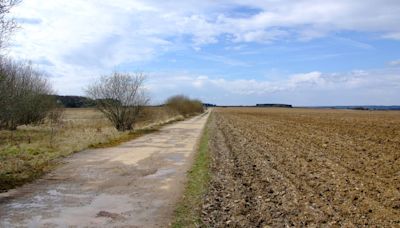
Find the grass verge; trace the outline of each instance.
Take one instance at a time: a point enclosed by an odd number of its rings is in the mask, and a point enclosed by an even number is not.
[[[100,140],[94,135],[86,139],[87,134],[77,134],[74,127],[70,132],[72,138],[82,139],[84,142],[64,143],[60,143],[52,147],[46,142],[37,142],[35,138],[40,138],[33,134],[29,134],[22,131],[12,132],[15,139],[23,139],[27,138],[32,139],[32,143],[17,143],[14,145],[0,145],[0,193],[32,181],[38,178],[52,170],[57,166],[59,159],[88,148],[100,148],[113,147],[125,142],[132,140],[144,135],[158,131],[163,126],[179,121],[184,120],[184,118],[177,117],[164,122],[153,124],[150,126],[130,132],[118,133],[118,132],[111,137],[104,137]],[[64,133],[57,141],[70,139]],[[45,131],[42,138],[47,136]],[[94,143],[90,143],[90,141],[98,141]],[[9,137],[5,137],[7,140]]]
[[[177,208],[175,211],[174,219],[172,227],[176,228],[185,227],[199,227],[202,223],[200,217],[202,201],[203,197],[207,190],[209,181],[210,180],[209,167],[210,159],[208,147],[209,136],[208,123],[207,123],[200,141],[198,149],[193,166],[188,173],[188,181],[186,185],[182,200],[178,204]]]
[[[156,132],[160,130],[163,126],[184,120],[184,118],[176,118],[160,124],[154,125],[150,127],[129,132],[116,138],[109,140],[109,141],[92,144],[88,147],[91,148],[107,148],[117,146],[122,143],[132,140],[147,134]]]
[[[151,133],[156,132],[160,129],[158,128],[151,128],[149,129],[140,129],[135,131],[129,132],[116,138],[110,140],[106,142],[101,142],[94,144],[92,144],[88,147],[91,148],[105,148],[117,146],[122,143],[135,139],[142,136]]]

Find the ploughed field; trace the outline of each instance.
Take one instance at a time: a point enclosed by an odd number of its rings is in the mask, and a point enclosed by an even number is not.
[[[394,111],[315,110],[307,109],[233,108],[214,109],[210,122],[211,179],[210,190],[203,205],[202,220],[208,226],[272,227],[291,226],[383,226],[400,227],[400,112]]]

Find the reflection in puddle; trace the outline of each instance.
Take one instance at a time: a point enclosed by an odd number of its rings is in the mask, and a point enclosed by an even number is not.
[[[159,169],[153,174],[147,176],[144,178],[159,178],[168,176],[175,173],[176,171],[175,169],[171,168],[162,168],[160,169]]]
[[[183,162],[184,158],[185,157],[181,154],[173,154],[168,156],[167,155],[166,160],[174,162]]]

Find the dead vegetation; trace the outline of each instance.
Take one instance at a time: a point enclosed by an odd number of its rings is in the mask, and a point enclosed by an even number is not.
[[[318,226],[349,227],[372,226],[392,227],[400,225],[400,112],[314,110],[298,109],[244,109],[217,109],[211,122],[210,146],[212,157],[212,175],[210,189],[203,206],[203,220],[206,225],[212,227],[247,227]]]
[[[54,113],[53,119],[45,121],[43,124],[35,125],[20,126],[14,131],[0,130],[0,191],[6,190],[31,180],[41,175],[51,169],[57,159],[89,147],[103,147],[111,144],[114,145],[139,136],[155,128],[140,130],[146,126],[151,125],[156,126],[175,119],[178,117],[176,113],[161,107],[151,107],[146,109],[139,118],[136,126],[139,130],[136,132],[118,132],[102,113],[93,109],[66,109],[62,116],[57,115],[60,113]]]

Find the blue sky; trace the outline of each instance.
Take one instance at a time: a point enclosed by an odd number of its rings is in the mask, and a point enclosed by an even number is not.
[[[69,95],[84,95],[86,86],[101,76],[115,70],[127,72],[143,72],[147,74],[146,88],[151,96],[153,103],[159,103],[171,95],[183,93],[210,103],[225,104],[286,103],[297,105],[333,105],[378,104],[385,105],[400,104],[400,1],[394,0],[302,0],[294,1],[290,0],[216,1],[209,0],[199,1],[114,0],[92,1],[73,0],[65,1],[26,0],[11,12],[21,26],[12,41],[9,52],[14,58],[32,61],[39,68],[46,72],[58,93]]]

